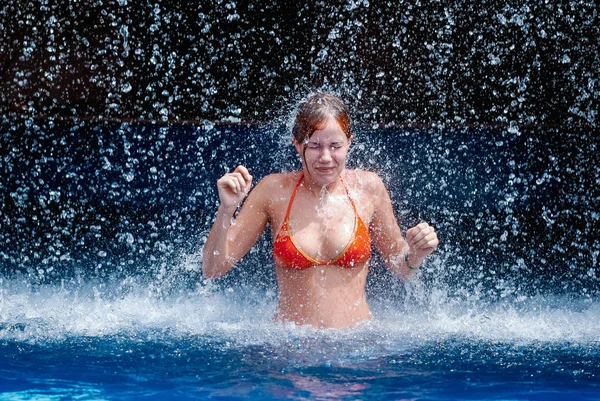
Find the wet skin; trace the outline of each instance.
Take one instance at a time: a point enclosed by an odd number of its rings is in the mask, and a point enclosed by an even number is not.
[[[404,278],[410,277],[416,271],[408,268],[403,255],[409,253],[411,266],[418,266],[437,245],[437,237],[434,230],[425,223],[413,228],[407,232],[408,243],[403,237],[393,213],[388,192],[378,176],[372,172],[345,169],[346,158],[351,142],[335,119],[329,118],[321,129],[315,131],[308,140],[302,143],[292,140],[302,162],[302,171],[269,175],[261,180],[248,196],[233,224],[232,217],[238,205],[247,195],[253,179],[243,165],[222,177],[217,184],[221,201],[216,221],[207,239],[203,255],[203,274],[209,278],[222,276],[250,249],[269,223],[274,239],[279,232],[293,191],[300,178],[304,177],[297,190],[289,215],[289,228],[296,247],[313,259],[320,261],[334,260],[354,238],[357,213],[369,228],[372,243],[381,254],[391,271]],[[275,259],[279,291],[278,306],[275,316],[278,320],[310,325],[317,328],[342,328],[355,326],[371,317],[365,294],[368,262],[345,268],[332,264],[315,266],[302,270],[288,269]],[[356,213],[348,197],[352,198],[356,206]]]

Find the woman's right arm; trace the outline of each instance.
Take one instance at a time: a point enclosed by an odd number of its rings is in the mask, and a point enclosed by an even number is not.
[[[216,278],[225,275],[251,248],[263,232],[268,221],[267,205],[268,197],[260,184],[251,192],[235,220],[232,219],[238,206],[248,194],[252,183],[252,177],[244,166],[238,166],[234,172],[226,174],[217,181],[220,203],[215,221],[210,231],[202,252],[202,271],[205,278]]]

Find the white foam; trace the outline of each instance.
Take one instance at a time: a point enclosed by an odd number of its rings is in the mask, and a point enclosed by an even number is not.
[[[430,310],[419,308],[413,311],[380,317],[380,323],[387,331],[423,338],[458,337],[477,340],[519,342],[571,342],[584,343],[600,341],[600,335],[597,329],[600,322],[600,308],[597,303],[589,302],[584,307],[567,302],[563,308],[547,306],[545,299],[530,298],[525,304],[508,304],[488,305],[484,308],[478,309],[460,303]]]
[[[208,336],[222,342],[238,342],[246,344],[275,343],[295,338],[305,338],[317,336],[336,336],[341,339],[373,336],[394,342],[394,346],[403,341],[407,343],[457,337],[478,340],[517,342],[560,342],[593,343],[599,341],[600,305],[592,300],[576,302],[561,298],[528,298],[517,301],[485,305],[452,299],[439,290],[424,291],[424,298],[417,301],[411,295],[401,304],[383,301],[372,302],[374,321],[358,329],[337,331],[316,331],[309,328],[277,323],[271,320],[276,304],[275,293],[265,293],[247,286],[223,291],[204,286],[196,290],[159,296],[152,285],[128,285],[126,290],[119,283],[110,284],[86,283],[67,286],[33,286],[21,280],[4,280],[0,281],[0,338],[21,341],[50,341],[79,336],[101,337],[115,335],[141,336],[156,333],[171,336]]]

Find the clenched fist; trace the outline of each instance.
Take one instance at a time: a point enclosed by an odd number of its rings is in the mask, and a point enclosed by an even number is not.
[[[406,231],[406,239],[411,249],[420,261],[430,254],[437,248],[439,241],[435,229],[424,222]]]
[[[240,165],[232,172],[224,174],[217,182],[217,185],[220,202],[224,207],[231,208],[237,207],[249,193],[252,183],[252,177],[248,171],[244,166]]]

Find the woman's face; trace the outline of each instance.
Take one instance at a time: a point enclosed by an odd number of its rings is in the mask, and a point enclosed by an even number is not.
[[[326,186],[337,180],[344,168],[347,154],[351,141],[346,135],[335,118],[329,118],[321,129],[315,131],[312,136],[303,143],[298,143],[294,138],[294,144],[300,156],[304,154],[303,165],[309,176],[315,183],[321,186]]]

